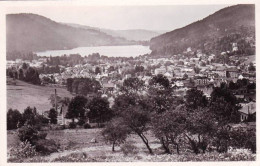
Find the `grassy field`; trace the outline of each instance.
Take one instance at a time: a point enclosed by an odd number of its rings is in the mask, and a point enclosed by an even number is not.
[[[51,107],[50,101],[48,100],[51,94],[54,94],[54,87],[40,86],[29,84],[22,81],[16,80],[16,85],[7,85],[7,109],[12,108],[12,109],[16,109],[22,112],[27,106],[36,107],[38,112],[40,113],[43,111],[49,110]],[[72,97],[72,96],[66,89],[62,88],[57,88],[56,87],[58,96],[63,97]]]
[[[251,153],[246,149],[240,149],[232,151],[226,153],[208,152],[204,154],[195,154],[189,151],[181,151],[181,154],[179,155],[175,152],[172,154],[163,154],[163,150],[159,141],[150,132],[146,133],[147,138],[149,139],[149,143],[155,155],[150,155],[148,151],[142,141],[139,137],[135,135],[131,135],[127,138],[126,142],[131,142],[132,145],[136,147],[135,153],[125,154],[122,149],[122,145],[115,148],[115,152],[112,152],[111,144],[107,144],[101,135],[101,129],[67,129],[63,130],[49,131],[48,132],[47,138],[55,140],[60,146],[59,152],[53,153],[49,155],[45,156],[37,156],[30,158],[23,159],[21,162],[137,162],[144,161],[155,162],[153,161],[161,162],[196,161],[255,161],[256,155]],[[15,131],[8,131],[8,149],[15,146],[19,142]],[[92,144],[91,139],[96,138],[97,142]]]
[[[59,152],[46,156],[40,157],[46,161],[52,161],[60,157],[72,154],[76,152],[85,153],[92,158],[98,158],[106,156],[122,156],[123,154],[119,146],[115,146],[115,152],[112,152],[112,145],[107,143],[103,138],[101,134],[101,129],[68,129],[64,130],[51,130],[47,132],[48,134],[46,138],[55,140],[60,146]],[[130,135],[127,140],[127,142],[132,142],[134,146],[138,147],[138,154],[148,155],[148,151],[142,141],[138,136],[134,135]],[[8,131],[7,135],[8,139],[8,143],[7,148],[9,149],[12,147],[14,147],[20,143],[16,131]],[[147,133],[147,138],[151,140],[150,145],[151,143],[151,148],[156,149],[160,147],[160,142],[154,137],[149,133]],[[95,138],[97,142],[92,144],[91,139]],[[163,152],[159,150],[155,152]]]

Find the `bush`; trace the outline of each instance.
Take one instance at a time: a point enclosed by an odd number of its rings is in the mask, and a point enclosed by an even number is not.
[[[85,123],[84,126],[85,129],[90,129],[91,127],[91,125],[87,123]]]
[[[133,145],[133,144],[128,142],[128,143],[123,144],[121,147],[121,149],[124,155],[126,156],[130,154],[131,155],[137,154],[138,152],[137,147]]]
[[[84,162],[89,161],[89,159],[86,153],[84,152],[80,153],[72,153],[66,156],[61,156],[57,158],[54,159],[53,162]]]
[[[70,123],[69,124],[69,128],[72,129],[76,128],[77,124],[73,122],[72,122]]]
[[[18,131],[18,135],[19,139],[23,142],[28,141],[31,143],[35,140],[38,139],[38,131],[34,128],[31,126],[28,125],[26,126],[21,127]]]
[[[39,132],[37,136],[37,139],[45,139],[47,135],[47,133],[45,132]]]
[[[22,114],[17,110],[15,110],[9,109],[7,113],[7,130],[17,129],[18,125],[18,123],[21,123],[22,121]]]
[[[99,128],[104,128],[105,126],[104,122],[103,124],[102,122],[100,125],[99,123]]]
[[[32,146],[29,141],[25,141],[21,143],[20,143],[17,147],[11,148],[9,155],[10,155],[10,160],[15,160],[27,158],[32,157],[37,155],[36,149],[35,146]]]
[[[39,152],[43,154],[49,154],[55,152],[57,152],[59,147],[55,142],[54,140],[42,139],[38,139],[40,140],[36,140],[34,143],[35,147],[37,152]]]
[[[85,120],[83,119],[79,119],[79,122],[78,120],[77,125],[82,126],[85,124]]]

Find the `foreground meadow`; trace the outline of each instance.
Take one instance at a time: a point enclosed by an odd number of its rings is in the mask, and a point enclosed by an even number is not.
[[[16,109],[21,112],[26,108],[29,106],[34,107],[36,107],[38,112],[42,112],[50,109],[51,106],[49,98],[53,93],[54,95],[54,90],[56,89],[59,96],[62,97],[72,97],[72,95],[64,88],[54,87],[42,86],[30,84],[27,83],[19,80],[16,80],[16,85],[7,85],[7,109],[12,108],[12,109]]]
[[[48,134],[47,139],[52,139],[59,144],[59,148],[58,152],[53,153],[49,155],[41,155],[39,154],[33,157],[20,159],[12,159],[9,155],[8,160],[10,162],[133,162],[146,161],[167,162],[190,161],[255,161],[256,155],[251,153],[250,150],[244,149],[230,149],[227,153],[207,152],[204,154],[195,154],[190,151],[181,151],[180,156],[176,153],[170,154],[164,154],[159,141],[150,132],[146,133],[149,138],[151,146],[155,153],[154,155],[150,155],[145,146],[139,137],[135,135],[130,135],[127,139],[127,143],[116,147],[114,152],[111,151],[112,145],[106,143],[101,134],[101,129],[67,129],[63,130],[51,130],[47,132]],[[8,152],[13,147],[21,143],[19,140],[15,131],[9,131],[7,135],[8,137]],[[94,138],[97,142],[91,142]]]

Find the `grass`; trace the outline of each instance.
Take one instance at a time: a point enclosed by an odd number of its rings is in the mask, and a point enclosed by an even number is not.
[[[44,111],[49,110],[51,107],[50,101],[48,100],[51,94],[54,94],[55,87],[40,86],[29,84],[25,82],[18,80],[16,80],[17,84],[15,85],[7,85],[7,109],[12,108],[12,109],[16,109],[21,112],[28,106],[32,107],[36,107],[37,111],[40,113]],[[72,97],[72,95],[66,89],[62,88],[57,88],[56,87],[58,96],[63,97]]]
[[[47,156],[36,156],[32,158],[28,158],[23,160],[16,161],[8,160],[11,162],[138,162],[142,161],[157,162],[167,162],[190,161],[255,161],[256,155],[251,153],[249,150],[237,150],[231,151],[227,153],[220,154],[216,152],[207,152],[204,154],[199,154],[197,155],[187,151],[183,151],[179,156],[175,153],[170,155],[168,154],[164,154],[159,141],[150,132],[146,133],[147,138],[149,139],[150,145],[156,155],[150,155],[144,144],[140,138],[135,135],[130,135],[127,139],[127,143],[131,142],[137,149],[136,153],[132,154],[124,155],[120,146],[116,146],[115,151],[116,152],[112,152],[112,146],[109,144],[107,144],[101,135],[101,129],[68,129],[64,130],[52,130],[48,131],[47,139],[53,139],[60,144],[60,148],[59,152],[53,153]],[[8,149],[17,144],[17,136],[15,132],[8,131],[7,135],[8,137]],[[91,143],[91,139],[96,138],[97,143]]]

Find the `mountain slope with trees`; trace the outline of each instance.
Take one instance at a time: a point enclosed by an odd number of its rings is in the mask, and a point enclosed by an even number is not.
[[[100,28],[87,26],[83,25],[75,24],[68,23],[70,24],[64,24],[70,26],[79,28],[97,30],[105,33],[114,37],[121,37],[127,39],[125,40],[136,41],[149,41],[150,39],[163,33],[167,31],[157,31],[142,29],[134,29],[120,30],[116,30]]]
[[[88,29],[80,28],[73,27],[56,22],[42,16],[34,14],[26,14],[10,14],[6,16],[7,37],[7,51],[41,51],[50,50],[65,49],[69,49],[77,47],[90,46],[115,45],[134,44],[134,42],[127,41],[126,39],[112,36],[94,29]]]
[[[182,28],[171,31],[151,39],[150,43],[150,47],[153,55],[172,55],[181,53],[186,50],[190,47],[195,51],[199,49],[204,53],[211,53],[218,54],[224,51],[232,51],[232,44],[237,43],[238,50],[238,54],[245,54],[249,55],[255,54],[255,5],[236,5],[234,6],[228,7],[220,10],[213,14],[203,19],[188,25]]]

